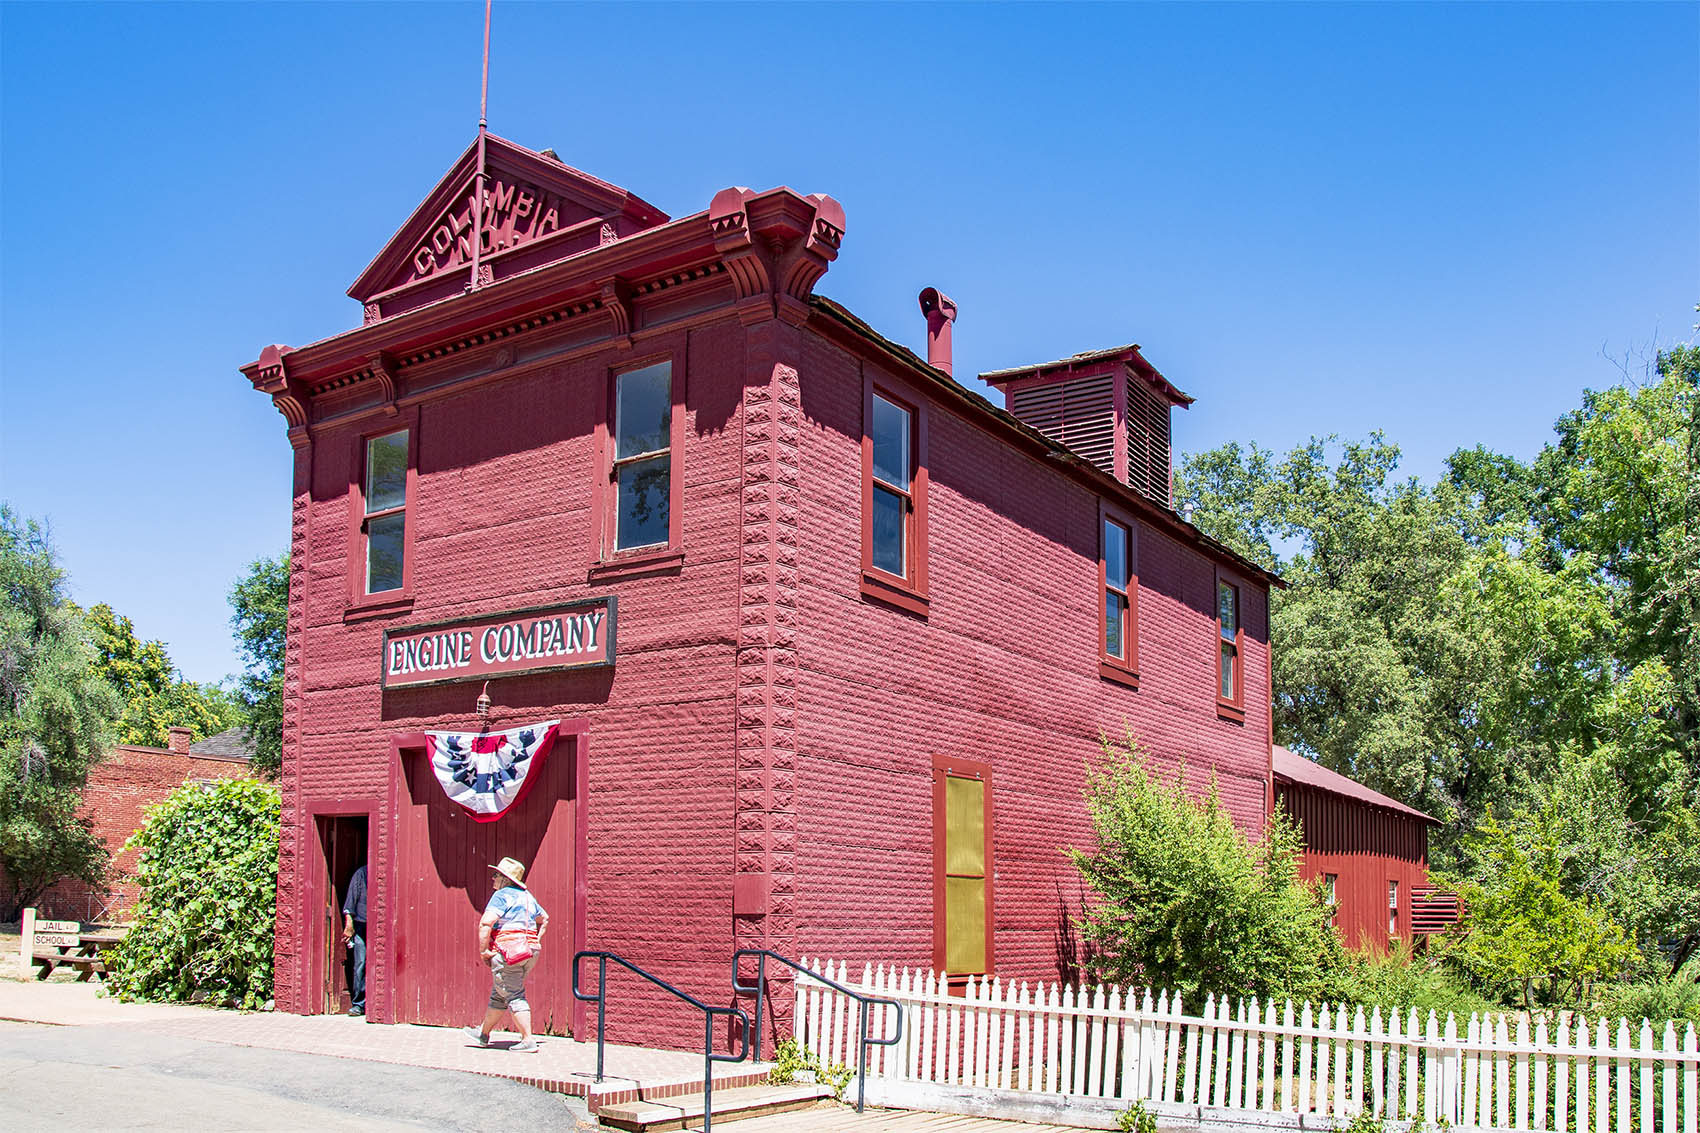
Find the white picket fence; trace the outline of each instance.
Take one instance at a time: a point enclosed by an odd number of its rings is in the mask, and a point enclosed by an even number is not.
[[[868,1099],[999,1116],[1031,1116],[1097,1125],[1136,1099],[1158,1114],[1214,1121],[1312,1127],[1344,1123],[1364,1108],[1389,1120],[1539,1133],[1697,1133],[1700,1051],[1693,1025],[1605,1020],[1568,1022],[1497,1015],[1440,1018],[1352,1006],[1207,1000],[1201,1013],[1189,1015],[1179,995],[975,979],[953,996],[935,973],[868,966],[856,980],[842,963],[803,961],[844,986],[902,1004],[906,1025],[898,1046],[868,1048]],[[857,1066],[858,1003],[810,978],[797,980],[796,1036],[826,1064]],[[892,1007],[870,1008],[870,1035],[893,1034]]]

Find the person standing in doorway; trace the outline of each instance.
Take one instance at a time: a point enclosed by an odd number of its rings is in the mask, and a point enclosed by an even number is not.
[[[353,872],[342,907],[344,919],[342,937],[351,954],[351,1006],[348,1012],[349,1016],[364,1016],[367,961],[367,867],[363,864]]]
[[[477,926],[480,959],[492,970],[492,990],[482,1025],[463,1028],[480,1046],[488,1046],[493,1032],[504,1011],[510,1014],[521,1039],[507,1048],[514,1052],[535,1053],[539,1048],[531,1029],[531,1017],[524,986],[527,975],[538,959],[549,916],[524,884],[525,866],[515,859],[506,858],[492,867],[494,891]]]

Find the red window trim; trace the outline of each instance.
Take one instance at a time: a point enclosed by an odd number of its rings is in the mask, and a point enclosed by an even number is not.
[[[969,976],[994,974],[996,969],[994,946],[995,930],[995,900],[994,818],[992,768],[989,762],[961,758],[935,756],[933,762],[933,967],[936,972],[946,972],[948,946],[945,920],[946,900],[946,832],[947,818],[946,779],[951,776],[978,779],[984,784],[983,807],[986,912],[985,919],[985,948],[986,968],[983,973],[947,973],[950,981],[963,984]]]
[[[666,348],[620,361],[620,365],[608,367],[599,392],[600,401],[594,429],[598,466],[593,490],[592,509],[596,525],[595,538],[596,558],[586,573],[591,581],[680,569],[686,557],[682,541],[684,482],[683,472],[686,431],[686,348],[682,338]],[[614,439],[615,385],[619,376],[664,362],[670,364],[669,483],[669,530],[667,543],[616,550],[618,496],[615,487]]]
[[[1212,647],[1215,655],[1215,695],[1219,717],[1237,722],[1243,722],[1245,718],[1244,696],[1245,674],[1245,582],[1238,575],[1218,567],[1212,591],[1213,623],[1215,629]],[[1223,584],[1231,586],[1235,592],[1236,614],[1236,631],[1233,643],[1236,661],[1234,676],[1234,696],[1225,698],[1221,694],[1221,647],[1222,641],[1219,596]]]
[[[1100,544],[1097,570],[1099,673],[1101,678],[1136,689],[1139,685],[1139,530],[1137,522],[1131,514],[1100,498],[1098,530]],[[1106,575],[1107,561],[1103,539],[1105,524],[1111,520],[1128,531],[1128,552],[1129,576],[1126,595],[1128,602],[1124,640],[1127,656],[1123,658],[1108,654],[1106,647],[1107,628],[1106,602],[1108,586]]]
[[[927,401],[903,387],[863,371],[862,386],[862,596],[884,602],[925,618],[931,600],[927,590]],[[874,440],[871,428],[874,417],[874,397],[875,393],[909,411],[909,449],[913,475],[909,483],[910,514],[904,560],[910,571],[904,578],[874,566]]]
[[[350,621],[410,610],[414,601],[414,556],[417,531],[419,426],[419,407],[413,406],[401,411],[399,415],[362,430],[358,437],[349,493],[350,507],[347,552],[348,574],[348,600],[343,619]],[[367,552],[365,528],[365,479],[370,440],[404,430],[408,432],[408,446],[404,514],[402,584],[400,588],[370,593],[366,593]]]

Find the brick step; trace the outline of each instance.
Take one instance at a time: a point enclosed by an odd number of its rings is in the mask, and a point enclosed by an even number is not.
[[[718,1088],[713,1091],[713,1124],[763,1116],[811,1107],[833,1094],[830,1087],[817,1084],[799,1084],[783,1086],[764,1085]],[[597,1114],[604,1126],[640,1133],[651,1131],[700,1129],[704,1113],[702,1093],[692,1093],[652,1101],[640,1100],[599,1107]]]

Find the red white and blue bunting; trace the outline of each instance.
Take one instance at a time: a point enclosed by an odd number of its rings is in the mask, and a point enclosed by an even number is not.
[[[525,725],[504,731],[476,733],[426,732],[427,752],[436,776],[448,797],[466,810],[479,823],[497,820],[523,796],[555,740],[560,720]]]

